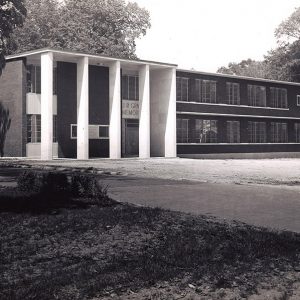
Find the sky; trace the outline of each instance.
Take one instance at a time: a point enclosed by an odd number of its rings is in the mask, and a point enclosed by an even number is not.
[[[300,0],[133,0],[150,12],[151,26],[146,35],[137,41],[137,55],[140,59],[174,63],[178,64],[179,68],[210,72],[216,72],[219,67],[226,66],[231,62],[239,62],[244,59],[262,60],[269,50],[277,47],[274,32],[277,26],[291,15],[295,8],[300,7]]]

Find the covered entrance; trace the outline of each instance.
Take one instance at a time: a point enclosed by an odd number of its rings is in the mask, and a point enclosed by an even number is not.
[[[138,156],[139,154],[139,120],[131,119],[125,119],[123,123],[124,123],[124,136],[125,140],[124,147],[124,156],[128,157],[133,156]]]

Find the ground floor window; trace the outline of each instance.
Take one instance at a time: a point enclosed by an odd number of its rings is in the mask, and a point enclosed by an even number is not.
[[[249,142],[252,143],[266,143],[266,123],[264,122],[254,122],[250,121],[248,122],[248,126]]]
[[[196,119],[195,122],[195,142],[200,143],[217,143],[217,122],[216,120],[212,120]]]
[[[189,142],[189,137],[188,130],[189,130],[188,126],[189,120],[187,119],[177,119],[177,123],[176,121],[177,127],[177,142],[180,143],[185,143]]]
[[[35,114],[31,114],[33,115],[27,115],[27,143],[40,143],[41,141],[41,115]],[[53,142],[57,142],[57,115],[53,116]]]
[[[300,143],[300,123],[296,123],[294,124],[295,134],[295,141],[296,143]]]
[[[226,122],[227,132],[227,142],[230,143],[240,143],[240,122],[238,121],[228,121]]]
[[[271,122],[271,142],[274,143],[286,143],[288,142],[288,138],[287,123]]]

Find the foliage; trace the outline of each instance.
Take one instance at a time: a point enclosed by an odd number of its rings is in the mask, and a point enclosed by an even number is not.
[[[69,200],[72,198],[83,198],[90,199],[92,203],[101,206],[109,206],[115,204],[109,197],[107,193],[109,188],[105,187],[102,187],[95,176],[84,174],[72,174],[69,181],[67,174],[60,172],[46,172],[27,170],[18,175],[17,183],[18,189],[23,192],[34,194],[51,201],[54,200]]]
[[[11,119],[9,116],[9,110],[4,108],[3,104],[0,101],[0,157],[3,157],[4,155],[4,148],[6,137],[7,132],[10,128],[11,123]]]
[[[73,196],[76,197],[85,197],[92,198],[96,204],[100,205],[110,205],[110,200],[107,194],[108,188],[106,187],[102,187],[99,183],[97,179],[94,175],[77,174],[73,174],[71,177],[71,191]]]
[[[64,2],[53,0],[26,0],[28,15],[23,27],[16,30],[13,35],[13,38],[9,46],[11,53],[21,52],[38,48],[49,47],[60,49],[68,49],[98,54],[130,58],[134,58],[136,49],[135,40],[146,34],[146,30],[150,27],[149,14],[145,9],[139,7],[136,3],[126,2],[123,0],[92,0],[88,1],[84,0],[65,0]]]
[[[19,190],[25,192],[31,192],[40,194],[50,196],[56,197],[57,195],[64,196],[68,196],[70,188],[69,185],[67,175],[63,173],[55,172],[39,172],[28,170],[30,171],[25,171],[20,174],[17,180],[17,185]]]
[[[228,64],[228,67],[224,67],[224,66],[218,69],[217,72],[220,73],[232,75],[236,75],[250,77],[263,78],[267,78],[267,73],[266,71],[267,67],[265,63],[260,61],[256,61],[249,58],[238,63],[232,62]]]
[[[24,5],[23,0],[0,0],[0,76],[2,70],[5,66],[5,59],[4,55],[6,54],[7,50],[7,45],[11,37],[12,32],[14,31],[16,27],[23,25],[24,19],[26,15],[26,10]]]

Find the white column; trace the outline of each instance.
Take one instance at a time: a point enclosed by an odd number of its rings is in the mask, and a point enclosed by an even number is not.
[[[89,124],[89,87],[88,89],[89,83],[88,72],[89,70],[88,57],[82,57],[77,63],[77,159],[89,159],[89,138],[88,134]]]
[[[139,158],[150,158],[150,84],[149,69],[149,65],[145,65],[140,68],[139,74]]]
[[[116,159],[121,158],[121,80],[120,61],[115,61],[117,62],[112,63],[109,69],[109,112],[110,116],[109,131],[109,139],[110,143],[109,146],[110,158]]]
[[[170,86],[169,93],[165,96],[168,96],[166,100],[168,104],[166,120],[165,141],[165,157],[176,157],[177,155],[176,142],[176,69],[172,68],[169,72],[168,80],[170,81]]]
[[[53,150],[53,52],[49,52],[41,54],[41,160],[52,160],[53,156],[52,152]]]

